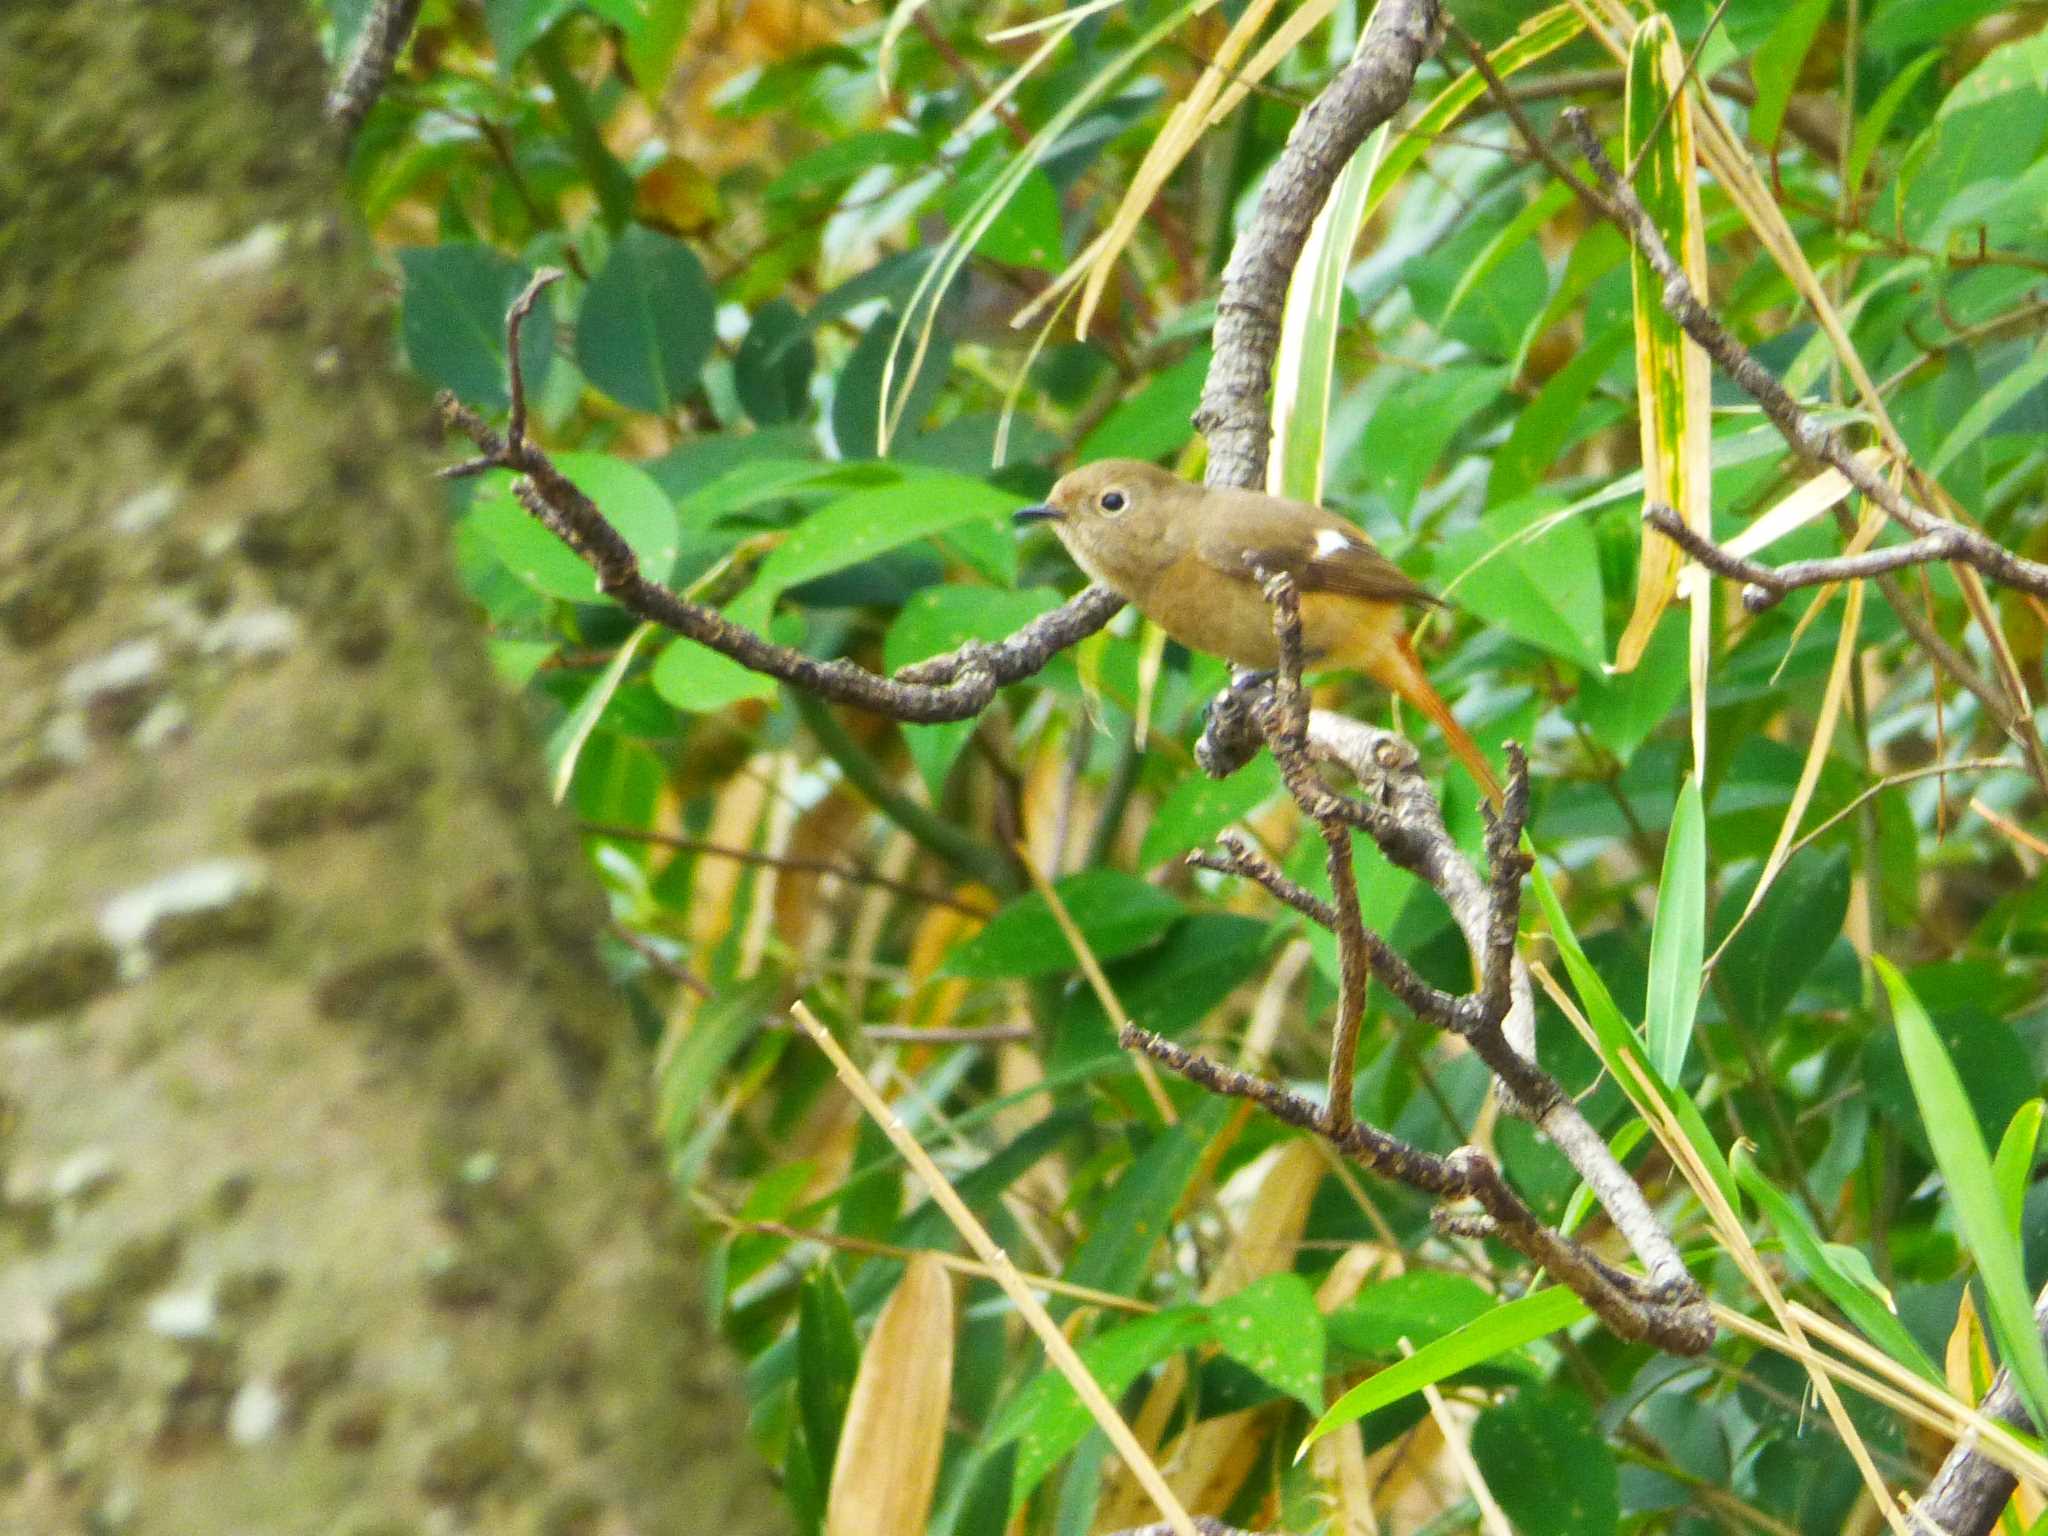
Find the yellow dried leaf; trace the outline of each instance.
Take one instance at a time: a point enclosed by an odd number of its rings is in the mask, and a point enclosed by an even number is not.
[[[925,1530],[936,1485],[951,1389],[954,1331],[951,1280],[934,1254],[921,1253],[911,1259],[867,1342],[853,1388],[832,1472],[825,1526],[827,1536],[903,1536]]]

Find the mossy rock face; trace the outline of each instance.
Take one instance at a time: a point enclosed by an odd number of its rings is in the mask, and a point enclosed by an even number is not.
[[[27,649],[47,642],[97,606],[106,584],[104,551],[95,543],[81,543],[38,561],[34,579],[20,585],[9,595],[0,599],[0,629],[13,644]]]
[[[370,1022],[395,1039],[423,1039],[442,1033],[460,1017],[462,997],[459,987],[438,958],[422,946],[406,946],[361,960],[328,974],[316,987],[316,1000],[321,1014],[333,1020]]]
[[[527,1468],[526,1456],[515,1431],[506,1424],[486,1419],[438,1439],[430,1449],[420,1472],[419,1485],[424,1496],[439,1504],[463,1504],[520,1476]]]
[[[117,984],[120,959],[112,945],[97,933],[77,931],[36,940],[0,962],[0,1019],[35,1020],[77,1008]]]

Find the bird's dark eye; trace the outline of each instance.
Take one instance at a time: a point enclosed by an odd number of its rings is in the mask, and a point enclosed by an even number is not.
[[[1119,490],[1111,490],[1102,494],[1098,502],[1103,511],[1110,514],[1119,513],[1125,509],[1128,503],[1125,494]]]

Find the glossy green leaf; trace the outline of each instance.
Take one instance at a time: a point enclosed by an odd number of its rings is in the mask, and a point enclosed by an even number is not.
[[[2021,1233],[2025,1199],[2032,1180],[2044,1111],[2048,1109],[2048,1102],[2037,1096],[2024,1103],[2008,1123],[1994,1158],[1993,1167],[2001,1201],[2009,1227],[2017,1235]]]
[[[1912,988],[1887,958],[1874,954],[1871,961],[1890,998],[1901,1051],[1926,1130],[1963,1235],[1972,1254],[1987,1297],[1990,1329],[2020,1396],[2035,1424],[2048,1421],[2048,1354],[2034,1324],[2017,1235],[2009,1223],[1976,1117],[1954,1066]]]
[[[1227,1355],[1305,1405],[1313,1414],[1322,1411],[1325,1344],[1324,1319],[1308,1281],[1296,1274],[1282,1272],[1263,1277],[1233,1295],[1213,1303],[1210,1312],[1216,1345]]]
[[[1063,263],[1062,217],[1058,193],[1043,171],[1032,169],[1018,184],[975,243],[975,254],[988,260],[1055,273]],[[956,185],[945,201],[948,215],[956,224],[969,222],[973,205],[987,192],[1002,165],[993,161],[984,175],[971,175]]]
[[[1489,511],[1477,527],[1451,539],[1439,553],[1440,589],[1458,605],[1536,647],[1596,673],[1605,660],[1605,636],[1598,546],[1584,518],[1546,515],[1546,505],[1525,503]]]
[[[679,540],[677,517],[670,500],[639,466],[603,453],[567,452],[555,455],[556,466],[594,502],[639,557],[642,572],[652,580],[666,581],[677,559]],[[579,603],[606,602],[590,566],[511,497],[507,476],[495,475],[490,493],[481,495],[469,514],[470,524],[509,569],[524,582],[551,596]]]
[[[809,326],[791,303],[777,298],[758,308],[734,359],[734,385],[744,409],[755,422],[768,427],[802,416],[808,403],[808,389],[816,357]]]
[[[474,407],[503,410],[509,403],[505,325],[507,311],[532,278],[532,270],[480,245],[460,243],[398,251],[404,286],[399,323],[408,361],[426,378]],[[543,292],[521,331],[521,368],[529,391],[538,391],[545,382],[552,354],[553,308],[551,292]]]
[[[1372,1376],[1343,1395],[1315,1424],[1297,1451],[1297,1458],[1323,1436],[1426,1387],[1437,1384],[1460,1372],[1495,1359],[1590,1315],[1583,1301],[1564,1287],[1553,1287],[1498,1306],[1483,1316],[1458,1328]]]
[[[889,357],[898,322],[893,312],[885,312],[871,322],[835,378],[829,416],[834,446],[842,459],[871,459],[880,455],[879,414]],[[906,431],[920,428],[950,368],[951,340],[941,334],[902,403],[902,422]]]
[[[889,672],[953,649],[970,640],[995,642],[1009,637],[1033,619],[1059,606],[1062,597],[1054,589],[1043,587],[1014,591],[944,584],[919,591],[905,603],[884,638],[883,663]],[[973,719],[935,724],[901,726],[906,745],[935,803],[942,798],[947,772],[979,724]]]
[[[544,32],[572,8],[572,0],[483,0],[484,19],[500,71],[509,70]]]
[[[857,491],[834,500],[798,523],[763,561],[750,588],[732,605],[734,621],[759,628],[786,589],[858,564],[893,549],[968,522],[1001,524],[1018,503],[1017,496],[981,481],[937,471],[921,470],[897,483]]]
[[[1128,954],[1159,938],[1184,912],[1180,902],[1170,894],[1120,871],[1094,868],[1058,881],[1053,888],[1098,960],[1107,961]],[[949,974],[974,977],[1027,977],[1076,970],[1078,962],[1045,899],[1033,891],[1010,902],[981,931],[951,952],[944,967]]]
[[[2017,401],[2048,378],[2048,341],[2043,341],[2027,358],[1974,399],[1948,433],[1925,469],[1930,476],[1939,476],[1964,452],[1996,424]]]
[[[1699,785],[1689,774],[1680,791],[1667,844],[1655,911],[1645,1015],[1650,1060],[1667,1082],[1680,1080],[1692,1038],[1702,982],[1705,938],[1705,819]]]
[[[1470,1449],[1488,1487],[1521,1536],[1615,1536],[1621,1519],[1620,1481],[1617,1460],[1587,1400],[1580,1393],[1557,1387],[1525,1388],[1483,1412],[1472,1427]]]
[[[1176,453],[1188,442],[1191,416],[1198,404],[1211,357],[1206,347],[1198,347],[1174,366],[1153,375],[1140,389],[1119,403],[1079,445],[1075,461],[1084,463],[1103,458],[1122,457],[1156,460]]]
[[[650,623],[638,624],[576,706],[551,736],[546,749],[554,802],[560,805],[567,795],[579,755],[612,700],[643,642],[652,636],[656,627]]]
[[[1017,1509],[1058,1461],[1074,1448],[1093,1425],[1094,1420],[1066,1380],[1055,1370],[1045,1369],[1008,1402],[982,1434],[987,1445],[1016,1440],[1018,1449],[1011,1494],[1011,1512]],[[1200,1308],[1182,1307],[1119,1324],[1081,1345],[1078,1352],[1090,1373],[1112,1399],[1119,1396],[1147,1370],[1171,1356],[1205,1342],[1211,1331],[1207,1316]]]
[[[667,414],[694,390],[714,344],[716,299],[698,256],[678,240],[636,224],[625,231],[605,265],[591,281],[577,322],[576,359],[589,382],[623,404],[645,411]]]
[[[1801,68],[1834,0],[1793,0],[1750,62],[1756,94],[1750,115],[1750,138],[1767,150],[1775,148],[1786,108],[1796,87]]]
[[[799,1290],[797,1338],[797,1406],[818,1487],[825,1488],[830,1484],[832,1464],[862,1351],[850,1305],[830,1263],[818,1264],[806,1274]]]
[[[1405,522],[1423,487],[1455,440],[1470,427],[1473,418],[1498,400],[1510,377],[1504,368],[1458,365],[1403,380],[1368,422],[1362,452],[1367,468],[1367,486],[1387,502],[1397,517]]]
[[[1330,1314],[1325,1321],[1330,1341],[1353,1355],[1376,1360],[1402,1359],[1399,1343],[1404,1338],[1418,1348],[1489,1313],[1499,1304],[1497,1298],[1468,1276],[1440,1270],[1418,1269],[1363,1287],[1352,1300]]]
[[[1192,770],[1184,775],[1161,803],[1143,839],[1137,864],[1148,871],[1162,862],[1208,846],[1218,834],[1239,821],[1282,790],[1277,768],[1268,754],[1261,754],[1237,772],[1220,780]]]
[[[1160,1241],[1166,1236],[1201,1165],[1209,1144],[1233,1114],[1231,1101],[1217,1097],[1201,1098],[1181,1120],[1159,1130],[1150,1144],[1118,1178],[1107,1199],[1098,1205],[1095,1228],[1084,1240],[1061,1276],[1070,1283],[1127,1295],[1138,1287]],[[1056,1316],[1072,1310],[1072,1301],[1055,1297],[1051,1306]]]
[[[1889,1299],[1875,1291],[1815,1230],[1803,1207],[1769,1182],[1746,1147],[1738,1148],[1730,1161],[1738,1182],[1757,1205],[1795,1263],[1871,1342],[1900,1364],[1938,1385],[1942,1376],[1889,1306]]]
[[[1754,913],[1721,953],[1715,975],[1722,999],[1744,1027],[1761,1039],[1776,1032],[1785,1009],[1840,935],[1847,914],[1851,884],[1849,858],[1845,852],[1812,849],[1788,861]],[[1721,924],[1724,929],[1745,906],[1750,887],[1729,889],[1721,906]]]

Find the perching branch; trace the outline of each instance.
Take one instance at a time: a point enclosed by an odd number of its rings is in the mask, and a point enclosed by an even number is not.
[[[1391,118],[1409,98],[1417,69],[1439,41],[1440,21],[1438,0],[1379,0],[1354,61],[1335,77],[1301,116],[1264,185],[1256,211],[1237,243],[1223,276],[1213,335],[1213,356],[1194,426],[1208,439],[1207,484],[1235,489],[1263,486],[1270,428],[1268,400],[1286,290],[1314,220],[1352,155],[1374,129]]]
[[[387,85],[415,25],[422,0],[376,0],[363,22],[355,46],[326,102],[326,115],[337,127],[344,145],[352,140]]]
[[[1212,775],[1232,772],[1262,745],[1271,751],[1295,800],[1326,841],[1335,900],[1327,904],[1296,885],[1238,841],[1190,862],[1248,876],[1337,935],[1343,964],[1327,1095],[1322,1105],[1269,1081],[1208,1059],[1137,1028],[1124,1030],[1123,1042],[1213,1092],[1253,1101],[1284,1122],[1325,1138],[1373,1171],[1446,1201],[1474,1200],[1481,1215],[1440,1210],[1439,1223],[1446,1231],[1495,1237],[1573,1288],[1615,1333],[1688,1355],[1705,1350],[1715,1330],[1704,1298],[1647,1201],[1567,1094],[1533,1059],[1534,1014],[1528,974],[1516,955],[1521,883],[1531,864],[1520,845],[1529,807],[1527,759],[1511,745],[1506,806],[1489,818],[1485,877],[1456,848],[1408,742],[1345,717],[1304,709],[1299,597],[1291,579],[1278,575],[1267,583],[1282,664],[1276,679],[1243,679],[1213,699],[1197,759]],[[1630,1276],[1539,1220],[1481,1151],[1469,1147],[1445,1156],[1424,1152],[1354,1119],[1351,1106],[1357,1034],[1368,976],[1381,982],[1420,1018],[1464,1039],[1497,1077],[1504,1104],[1548,1135],[1583,1176],[1648,1273]],[[1471,994],[1459,997],[1432,986],[1361,919],[1350,856],[1353,832],[1364,831],[1397,864],[1420,876],[1446,899],[1473,955],[1477,981]],[[1341,794],[1324,782],[1321,769],[1332,764],[1343,767],[1366,792]]]
[[[1917,1536],[1987,1536],[2011,1500],[2018,1482],[2014,1474],[1980,1452],[1974,1430],[1956,1442],[1929,1485],[1927,1492],[1906,1511],[1907,1528]],[[2028,1433],[2036,1432],[2005,1368],[2001,1368],[1978,1408],[1986,1417]],[[2048,1337],[2048,1288],[2037,1296],[2034,1315],[2036,1329]]]
[[[1772,567],[1731,552],[1687,525],[1668,504],[1653,503],[1645,510],[1644,521],[1684,549],[1695,561],[1721,575],[1745,583],[1741,596],[1744,607],[1751,613],[1763,613],[1797,589],[1834,582],[1871,578],[1911,566],[1949,561],[1961,557],[1962,545],[1952,534],[1963,531],[1957,525],[1906,543],[1870,550],[1861,554],[1803,560]]]
[[[512,490],[521,505],[592,567],[601,590],[635,615],[701,644],[745,666],[831,702],[853,705],[909,724],[967,720],[985,709],[999,688],[1039,673],[1057,653],[1102,628],[1124,604],[1121,596],[1095,585],[1000,642],[969,644],[886,677],[846,660],[821,661],[733,623],[711,606],[691,601],[642,573],[635,552],[598,507],[528,438],[518,333],[540,292],[562,275],[549,268],[537,274],[507,316],[511,408],[506,435],[500,436],[482,417],[445,391],[438,399],[443,420],[475,443],[479,455],[442,472],[445,477],[466,476],[501,467],[522,476]]]

